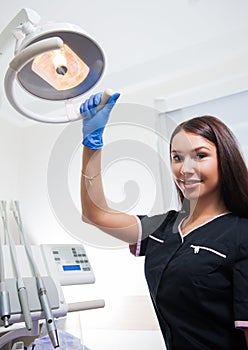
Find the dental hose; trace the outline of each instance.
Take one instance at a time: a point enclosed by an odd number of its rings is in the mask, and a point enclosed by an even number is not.
[[[3,322],[5,328],[9,327],[9,321],[11,314],[10,300],[9,293],[6,287],[5,279],[4,266],[4,262],[2,244],[0,241],[0,317]]]
[[[24,243],[25,249],[34,275],[36,279],[37,290],[41,306],[45,316],[46,323],[48,334],[54,348],[59,348],[58,334],[57,330],[50,305],[49,300],[42,276],[40,274],[36,263],[35,262],[31,248],[25,232],[24,233],[21,217],[19,205],[18,201],[12,201],[12,211],[19,230]]]
[[[20,304],[22,313],[23,315],[26,328],[30,331],[32,330],[32,320],[29,306],[27,290],[21,275],[17,258],[15,246],[13,239],[9,231],[8,224],[6,206],[7,208],[7,202],[5,201],[1,201],[0,203],[0,207],[3,224],[5,234],[8,238],[9,245],[12,259],[13,265],[15,271],[16,279],[17,290]]]

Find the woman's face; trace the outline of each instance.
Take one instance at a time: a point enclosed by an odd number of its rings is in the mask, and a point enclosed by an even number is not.
[[[213,200],[220,196],[219,175],[217,153],[216,147],[212,142],[201,136],[196,134],[183,131],[181,131],[175,135],[172,141],[171,150],[171,165],[175,183],[180,189],[187,200],[198,200],[203,198]]]

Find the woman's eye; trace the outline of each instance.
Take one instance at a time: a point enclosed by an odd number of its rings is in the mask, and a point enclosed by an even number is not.
[[[202,153],[199,153],[195,155],[195,158],[198,159],[202,159],[206,157],[206,155]]]
[[[180,155],[173,155],[172,157],[173,161],[178,162],[183,160],[183,157]]]

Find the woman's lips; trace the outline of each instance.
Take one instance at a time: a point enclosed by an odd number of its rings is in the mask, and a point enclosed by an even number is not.
[[[186,189],[193,189],[199,186],[202,182],[202,180],[194,179],[187,180],[185,179],[179,179],[180,184]]]

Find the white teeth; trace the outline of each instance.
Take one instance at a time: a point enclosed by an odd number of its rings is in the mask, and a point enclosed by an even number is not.
[[[199,183],[201,181],[186,181],[185,184],[189,184],[187,185]]]
[[[186,181],[188,180],[179,179],[179,181],[185,183],[187,185],[188,185],[199,183],[203,181],[199,180],[192,180]]]

